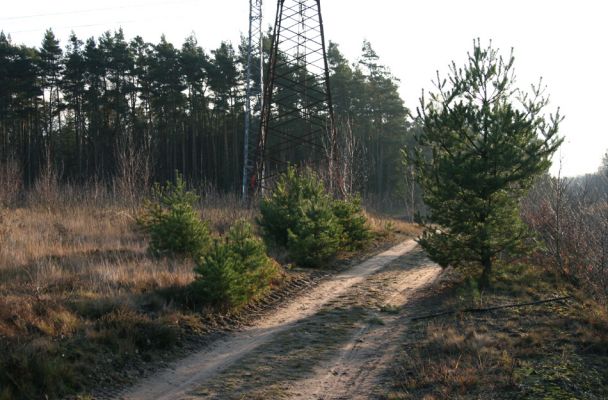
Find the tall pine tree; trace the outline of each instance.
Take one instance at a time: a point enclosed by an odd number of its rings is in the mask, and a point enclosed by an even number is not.
[[[561,119],[558,112],[546,119],[544,111],[548,101],[539,85],[529,94],[514,87],[513,54],[506,60],[490,45],[483,49],[477,39],[466,64],[460,69],[453,62],[447,79],[437,78],[437,93],[431,93],[428,99],[422,98],[418,116],[422,126],[422,132],[417,138],[418,144],[429,152],[418,151],[413,161],[416,165],[418,181],[424,192],[424,200],[430,212],[424,222],[425,230],[419,242],[434,260],[444,266],[449,264],[457,266],[472,262],[482,265],[481,287],[488,286],[493,265],[500,254],[518,254],[528,233],[519,218],[518,202],[534,182],[534,178],[546,172],[551,164],[550,158],[562,142],[557,133]]]

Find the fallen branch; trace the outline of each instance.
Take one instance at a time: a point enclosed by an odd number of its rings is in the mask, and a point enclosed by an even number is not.
[[[507,305],[497,306],[485,308],[471,308],[450,310],[442,312],[411,318],[412,321],[435,318],[436,317],[460,313],[479,313],[492,311],[501,309],[522,307],[560,301],[572,298],[572,296],[565,296],[562,297],[531,302],[511,304]]]

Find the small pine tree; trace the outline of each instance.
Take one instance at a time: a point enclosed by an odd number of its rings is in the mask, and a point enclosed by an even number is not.
[[[339,225],[342,227],[343,233],[340,246],[344,249],[351,250],[357,250],[362,248],[372,239],[372,233],[367,223],[367,219],[364,213],[361,205],[361,201],[359,197],[342,200],[335,200],[332,205],[332,209],[334,214],[338,220]]]
[[[197,294],[205,301],[213,304],[234,307],[242,306],[251,300],[264,294],[271,286],[272,281],[279,277],[279,267],[266,253],[266,249],[262,241],[255,236],[251,224],[240,220],[230,229],[225,238],[217,239],[207,254],[198,259],[195,269],[197,276],[194,286]]]
[[[186,190],[186,185],[182,177],[178,173],[175,184],[169,182],[164,186],[156,184],[153,190],[153,199],[146,199],[137,221],[139,225],[150,236],[149,250],[154,256],[174,255],[197,258],[202,255],[209,249],[211,242],[210,232],[206,223],[202,221],[194,207],[198,199],[198,195]]]
[[[328,204],[330,197],[326,192],[322,182],[312,170],[304,170],[299,173],[295,167],[291,167],[279,177],[277,184],[270,194],[262,199],[260,205],[261,216],[257,221],[262,230],[263,236],[270,242],[285,247],[288,243],[288,230],[293,229],[304,216],[312,204]]]
[[[306,208],[303,214],[299,219],[296,224],[288,229],[288,240],[287,247],[290,258],[294,260],[298,265],[305,267],[319,267],[336,255],[341,248],[343,240],[343,230],[334,214],[330,204],[326,202],[311,202]]]
[[[543,113],[547,102],[540,87],[534,88],[531,96],[514,87],[513,55],[505,61],[491,46],[482,48],[478,39],[465,67],[459,69],[453,62],[448,79],[436,81],[438,92],[431,94],[428,101],[422,98],[418,117],[423,131],[417,138],[419,150],[413,158],[418,181],[424,193],[423,198],[430,212],[422,221],[425,229],[419,242],[433,259],[442,265],[457,265],[469,262],[481,263],[483,271],[480,281],[481,286],[488,286],[494,262],[499,255],[519,253],[528,234],[519,217],[519,201],[530,187],[536,177],[546,172],[551,164],[550,158],[562,142],[557,134],[560,121],[559,111],[547,121]]]
[[[353,250],[361,248],[371,237],[371,232],[368,227],[359,199],[335,200],[328,194],[322,182],[316,174],[309,170],[298,171],[292,167],[280,177],[274,190],[262,200],[260,205],[261,215],[258,221],[267,242],[286,248],[291,259],[301,266],[321,266],[342,250]]]
[[[242,278],[244,282],[244,286],[242,290],[244,297],[248,300],[257,297],[262,294],[268,289],[271,282],[278,277],[279,271],[278,264],[267,255],[266,247],[261,239],[255,235],[252,225],[245,221],[241,220],[231,227],[226,237],[226,241],[225,245],[237,260],[236,271]]]
[[[242,287],[241,278],[237,272],[238,268],[235,265],[238,261],[231,252],[229,248],[220,240],[215,240],[207,254],[199,259],[194,270],[197,275],[197,279],[193,284],[196,294],[204,301],[213,304],[238,304],[245,301],[244,297],[236,288]]]

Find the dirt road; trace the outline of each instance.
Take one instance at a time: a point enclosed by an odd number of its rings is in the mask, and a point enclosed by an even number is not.
[[[308,292],[296,297],[270,315],[252,326],[217,341],[212,346],[177,363],[171,368],[146,379],[120,396],[123,400],[180,399],[268,399],[283,398],[316,399],[369,398],[378,387],[377,380],[382,367],[394,352],[391,343],[406,327],[403,316],[407,313],[408,303],[414,293],[437,278],[441,268],[429,262],[414,241],[407,241],[323,282]]]

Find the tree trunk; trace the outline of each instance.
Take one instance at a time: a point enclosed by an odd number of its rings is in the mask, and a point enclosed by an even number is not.
[[[481,277],[480,276],[479,287],[481,289],[486,289],[491,287],[491,283],[490,280],[492,272],[492,261],[490,257],[485,257],[482,261],[482,265],[483,269]]]

